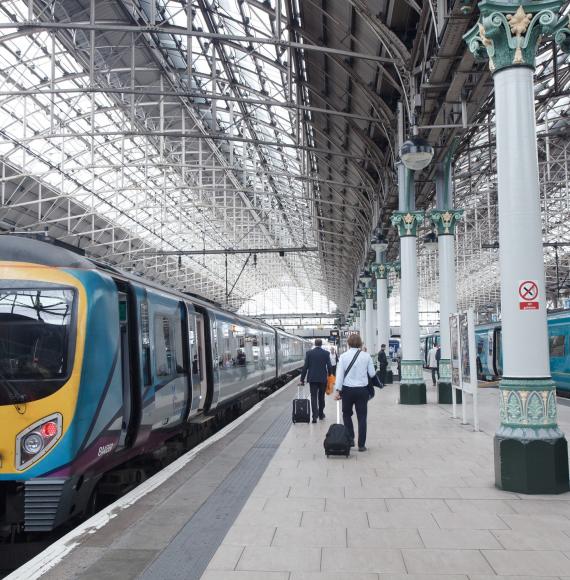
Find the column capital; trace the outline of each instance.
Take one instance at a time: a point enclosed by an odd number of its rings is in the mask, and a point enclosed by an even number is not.
[[[391,220],[392,224],[397,228],[400,237],[415,237],[417,234],[417,228],[424,220],[425,211],[415,211],[397,211],[392,213]]]
[[[367,300],[374,300],[376,291],[372,288],[367,288],[365,291],[365,295]]]
[[[455,235],[455,227],[457,223],[462,217],[464,213],[464,210],[450,209],[435,209],[428,212],[428,217],[437,229],[438,236],[445,235]]]
[[[376,263],[376,262],[372,264],[372,271],[377,279],[386,279],[387,277],[388,272],[388,268],[386,263]]]
[[[400,276],[401,268],[401,266],[400,261],[394,261],[386,264],[387,267],[389,272],[393,272],[398,277]]]
[[[570,33],[567,16],[559,17],[559,12],[564,0],[521,0],[515,3],[511,0],[483,0],[479,2],[480,16],[478,23],[463,36],[477,61],[483,61],[488,59],[490,72],[495,73],[512,66],[523,66],[534,70],[537,45],[544,37],[553,36],[563,51],[570,52]]]

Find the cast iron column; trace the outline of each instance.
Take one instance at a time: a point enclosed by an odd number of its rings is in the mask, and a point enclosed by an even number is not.
[[[402,351],[400,393],[400,404],[426,404],[426,387],[423,376],[423,366],[420,353],[420,334],[418,304],[418,286],[416,244],[417,226],[424,220],[424,212],[413,210],[414,182],[413,171],[399,166],[399,184],[405,188],[405,195],[399,197],[406,202],[400,204],[400,211],[394,212],[391,218],[393,225],[397,228],[400,238],[401,289],[400,298]]]
[[[439,366],[438,399],[439,404],[451,404],[452,400],[450,335],[449,316],[457,311],[456,275],[455,266],[455,227],[457,222],[461,217],[464,211],[453,209],[451,165],[453,150],[449,150],[444,162],[438,167],[436,174],[436,203],[437,209],[430,212],[429,217],[437,230],[438,236],[440,323],[441,358]],[[459,389],[456,393],[456,402],[461,403],[461,392]]]
[[[536,494],[561,493],[569,490],[567,442],[557,424],[556,391],[550,374],[546,310],[546,294],[542,240],[534,101],[534,73],[536,48],[540,38],[553,35],[566,51],[569,47],[570,31],[565,27],[568,19],[557,16],[563,0],[543,0],[512,2],[483,0],[479,5],[481,14],[479,22],[465,37],[474,56],[488,58],[495,89],[501,288],[503,359],[503,378],[500,385],[500,426],[495,435],[495,477],[497,486],[508,491]]]

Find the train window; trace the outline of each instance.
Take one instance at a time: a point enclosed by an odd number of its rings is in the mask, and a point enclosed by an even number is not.
[[[557,335],[555,336],[549,336],[549,349],[551,357],[563,357],[565,354],[565,335]]]
[[[174,330],[170,318],[160,315],[155,317],[154,322],[154,347],[156,362],[156,374],[160,377],[167,377],[176,374],[176,355],[173,349],[174,338],[173,334]]]
[[[15,386],[30,401],[50,394],[63,385],[71,370],[73,347],[74,323],[72,319],[74,293],[73,289],[2,289],[0,293],[0,382]],[[3,389],[0,393],[0,403],[4,402],[2,396],[7,389]]]

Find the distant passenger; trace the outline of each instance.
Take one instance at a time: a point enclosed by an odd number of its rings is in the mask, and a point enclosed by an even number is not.
[[[428,351],[427,360],[427,366],[431,371],[432,381],[434,388],[436,385],[436,374],[438,374],[438,365],[437,354],[438,350],[436,344]],[[437,378],[439,379],[439,375]]]
[[[338,356],[334,347],[331,347],[330,354],[330,361],[332,369],[332,373],[330,374],[336,375],[336,368],[338,360]]]
[[[238,349],[236,359],[237,366],[245,366],[246,364],[246,355],[244,351],[240,349]]]
[[[382,384],[386,384],[386,376],[388,365],[388,360],[386,352],[386,345],[382,344],[379,352],[378,353],[379,375],[379,379]]]
[[[353,334],[348,339],[349,349],[340,356],[337,371],[335,387],[337,400],[342,399],[343,422],[351,437],[353,447],[355,434],[352,418],[353,412],[355,406],[358,422],[358,450],[362,452],[366,450],[367,418],[367,408],[369,396],[368,385],[368,379],[375,376],[375,370],[370,355],[362,350],[362,341],[359,335]],[[348,368],[353,360],[352,367]]]
[[[310,385],[312,416],[312,422],[316,423],[318,419],[323,420],[325,417],[324,411],[325,405],[325,392],[328,375],[332,373],[332,368],[329,353],[322,348],[322,339],[315,339],[315,347],[306,353],[305,361],[300,378],[300,382],[303,386],[306,377]]]

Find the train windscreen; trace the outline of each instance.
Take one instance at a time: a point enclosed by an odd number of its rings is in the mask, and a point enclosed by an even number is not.
[[[61,387],[70,373],[70,347],[73,318],[74,291],[70,289],[10,289],[0,289],[0,388],[0,404],[14,403],[14,394],[19,395],[21,401],[29,401],[46,396]]]

